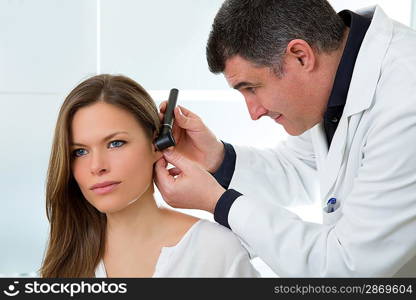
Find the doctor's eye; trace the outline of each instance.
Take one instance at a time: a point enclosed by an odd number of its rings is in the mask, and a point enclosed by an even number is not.
[[[126,142],[121,140],[116,140],[109,143],[109,148],[118,148],[124,145],[125,143],[126,145]]]
[[[249,93],[254,94],[255,94],[256,90],[256,88],[254,87],[247,87],[246,89]]]
[[[77,149],[73,151],[72,152],[72,156],[76,158],[76,157],[80,157],[86,155],[88,153],[87,150],[83,149]]]

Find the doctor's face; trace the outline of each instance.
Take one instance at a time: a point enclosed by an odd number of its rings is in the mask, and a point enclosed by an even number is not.
[[[71,140],[72,170],[74,177],[87,201],[100,211],[104,213],[115,212],[121,210],[138,199],[153,186],[153,164],[160,155],[154,149],[151,141],[132,114],[125,110],[103,102],[98,102],[89,106],[79,109],[75,114],[71,124]]]
[[[284,74],[280,79],[269,67],[258,67],[240,56],[236,55],[226,61],[224,75],[230,86],[240,91],[245,99],[248,110],[252,119],[257,120],[264,116],[270,117],[276,122],[282,125],[288,134],[293,135],[299,135],[311,128],[321,121],[326,107],[329,92],[323,89],[319,91],[319,86],[314,86],[309,74],[305,74],[299,61],[294,59],[285,62],[285,70]]]

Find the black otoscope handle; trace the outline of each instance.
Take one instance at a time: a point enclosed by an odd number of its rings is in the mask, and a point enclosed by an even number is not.
[[[173,88],[170,91],[169,97],[166,110],[164,116],[163,122],[160,133],[158,137],[155,142],[155,145],[158,150],[161,151],[171,146],[175,146],[176,144],[173,136],[173,132],[174,110],[176,106],[178,95],[178,89]]]

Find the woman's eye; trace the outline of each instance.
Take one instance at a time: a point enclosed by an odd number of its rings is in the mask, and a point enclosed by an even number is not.
[[[126,143],[124,141],[118,140],[117,141],[113,141],[109,143],[109,148],[117,148],[122,146]]]
[[[85,149],[77,149],[73,151],[73,156],[76,157],[80,157],[88,153]]]

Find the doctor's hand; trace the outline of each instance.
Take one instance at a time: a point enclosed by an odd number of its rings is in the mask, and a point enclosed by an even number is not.
[[[176,144],[175,150],[184,156],[200,165],[201,167],[211,173],[214,173],[220,166],[224,158],[224,147],[221,141],[216,138],[216,137],[203,122],[200,117],[189,110],[181,106],[177,106],[174,111],[175,117],[173,128],[173,133]],[[159,116],[162,121],[167,105],[167,101],[165,101],[160,104],[160,112]]]
[[[163,152],[164,157],[157,161],[155,167],[155,182],[164,200],[171,206],[176,208],[199,209],[214,213],[215,207],[219,199],[225,190],[208,172],[195,163],[184,156],[175,149],[168,149]],[[176,167],[168,170],[166,167],[168,162]]]

